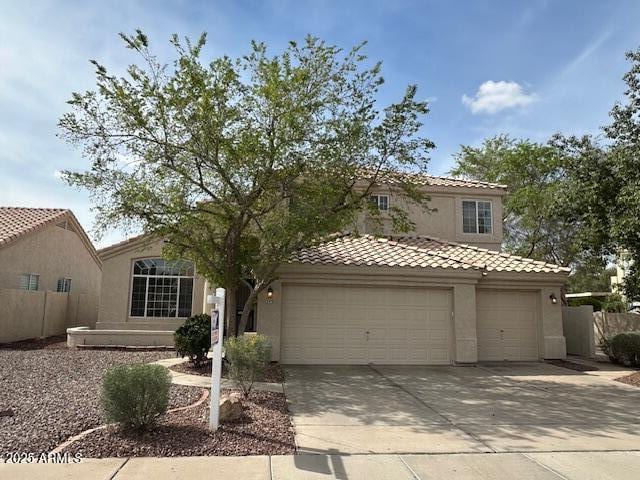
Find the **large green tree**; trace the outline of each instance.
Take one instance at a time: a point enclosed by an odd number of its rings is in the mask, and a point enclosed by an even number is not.
[[[623,76],[626,84],[625,102],[615,104],[610,113],[613,122],[604,128],[607,139],[606,149],[598,145],[593,138],[557,137],[556,144],[570,154],[569,173],[573,179],[572,188],[566,192],[566,204],[570,205],[574,220],[585,223],[589,227],[583,230],[582,245],[596,254],[611,255],[623,255],[633,261],[624,286],[628,298],[634,300],[640,299],[640,49],[626,53],[632,68]]]
[[[348,225],[367,204],[369,191],[388,170],[407,168],[425,171],[432,143],[421,134],[422,118],[428,112],[427,103],[416,100],[416,86],[409,86],[400,101],[379,109],[376,99],[383,81],[380,63],[368,64],[361,45],[346,51],[309,36],[299,45],[293,41],[281,54],[271,55],[263,43],[253,43],[248,54],[234,60],[226,56],[203,61],[204,35],[195,42],[171,38],[177,56],[171,65],[161,62],[151,53],[147,37],[140,30],[133,36],[121,34],[126,46],[140,56],[123,76],[112,75],[96,60],[97,88],[73,95],[69,103],[73,109],[59,120],[62,138],[82,148],[91,165],[86,171],[64,173],[69,184],[88,189],[97,214],[96,225],[98,233],[117,226],[136,229],[166,240],[166,255],[195,259],[199,272],[216,284],[226,287],[229,334],[235,334],[236,288],[247,278],[253,279],[251,296],[244,306],[243,323],[257,294],[275,278],[277,266],[294,251]],[[412,228],[404,211],[393,211],[394,223],[401,231]],[[426,201],[417,189],[407,183],[403,188],[410,199],[421,204]]]
[[[508,193],[503,203],[504,226],[504,249],[514,254],[568,266],[582,261],[582,250],[576,240],[576,234],[582,227],[580,223],[568,221],[560,207],[563,191],[570,180],[566,174],[563,152],[551,144],[534,143],[528,140],[516,140],[504,135],[486,139],[480,147],[462,146],[460,152],[455,155],[455,166],[452,170],[452,174],[479,180],[507,185]]]

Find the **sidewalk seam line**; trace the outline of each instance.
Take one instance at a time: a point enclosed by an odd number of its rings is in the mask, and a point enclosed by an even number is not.
[[[415,480],[421,480],[421,478],[411,467],[404,459],[402,456],[403,455],[398,455],[398,457],[400,460],[411,473],[413,476]]]
[[[114,480],[115,478],[126,464],[127,464],[131,457],[127,457],[125,460],[116,470],[109,478],[109,480]]]
[[[559,472],[543,463],[530,456],[526,453],[520,453],[526,458],[527,458],[540,466],[545,469],[549,471],[563,480],[570,480],[566,477]]]
[[[272,456],[270,455],[268,456],[269,468],[269,476],[270,480],[273,480],[273,471]]]

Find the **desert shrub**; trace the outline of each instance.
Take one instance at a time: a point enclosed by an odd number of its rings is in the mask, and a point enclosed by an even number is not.
[[[266,336],[259,334],[254,335],[228,338],[225,343],[225,357],[229,367],[229,375],[236,383],[242,391],[245,398],[249,396],[254,382],[263,378],[265,370],[271,358],[271,344]]]
[[[609,341],[610,358],[612,356],[616,363],[620,363],[631,366],[640,366],[640,332],[624,332],[613,335]]]
[[[119,423],[124,429],[138,433],[142,433],[154,425],[158,418],[167,411],[171,381],[168,369],[160,365],[145,364],[115,366],[106,371],[103,380],[101,402],[106,418],[110,421]]]
[[[181,356],[185,356],[189,357],[189,361],[196,365],[203,363],[207,357],[207,353],[211,346],[211,317],[207,314],[200,314],[189,317],[182,326],[179,327],[174,334],[174,341],[176,352]]]

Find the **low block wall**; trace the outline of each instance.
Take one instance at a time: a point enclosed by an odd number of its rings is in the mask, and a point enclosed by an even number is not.
[[[640,314],[630,313],[618,313],[596,312],[593,315],[595,332],[596,338],[596,342],[600,342],[603,337],[617,333],[632,331],[640,331]]]
[[[595,347],[593,310],[593,306],[589,305],[574,307],[563,307],[562,312],[562,316],[564,336],[566,340],[566,346],[567,354],[577,355],[585,357],[595,357]]]
[[[121,347],[126,346],[145,346],[174,347],[173,337],[174,331],[144,330],[93,330],[87,326],[67,328],[67,346],[73,348],[80,345]]]
[[[80,293],[66,293],[47,291],[30,291],[18,289],[0,289],[0,343],[14,342],[31,338],[37,338],[64,334],[68,327],[80,324],[85,325],[94,325],[97,318],[98,306],[97,296]]]

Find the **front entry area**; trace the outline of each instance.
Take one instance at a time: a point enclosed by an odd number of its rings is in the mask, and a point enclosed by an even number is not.
[[[477,323],[478,361],[535,361],[540,359],[538,337],[538,292],[531,292],[500,290],[477,290]]]
[[[361,365],[370,364],[437,365],[451,364],[452,326],[452,299],[451,290],[401,287],[346,286],[314,284],[290,284],[283,287],[281,338],[281,362],[285,364],[344,364]]]

